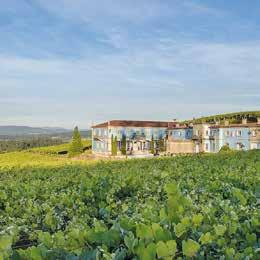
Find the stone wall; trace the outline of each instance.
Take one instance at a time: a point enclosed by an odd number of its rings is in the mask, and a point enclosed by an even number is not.
[[[171,141],[167,142],[167,153],[179,154],[180,153],[194,153],[194,145],[193,141],[189,140],[185,141]]]

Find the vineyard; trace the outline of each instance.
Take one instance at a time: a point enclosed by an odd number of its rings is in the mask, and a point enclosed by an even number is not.
[[[256,122],[258,117],[260,116],[260,111],[247,111],[243,112],[238,112],[221,114],[208,116],[203,117],[194,119],[192,120],[187,120],[182,123],[213,123],[217,121],[224,123],[224,120],[228,120],[232,123],[240,123],[243,118],[247,118],[248,122]]]
[[[14,168],[34,167],[53,166],[61,166],[69,164],[73,164],[76,162],[70,159],[69,159],[67,155],[69,148],[69,143],[52,146],[35,148],[23,151],[15,152],[11,152],[0,154],[0,169],[7,168],[5,169]],[[91,140],[83,140],[82,142],[84,148],[88,148],[91,144]],[[77,160],[77,163],[88,164],[90,163],[90,160],[83,159],[85,160]],[[84,154],[88,153],[87,149]]]
[[[10,167],[6,164],[0,171],[0,259],[24,259],[28,260],[49,259],[114,259],[118,260],[129,259],[151,260],[156,259],[187,259],[191,258],[202,259],[257,259],[259,254],[260,216],[259,206],[260,192],[260,151],[243,152],[213,155],[198,155],[182,157],[133,160],[113,162],[99,162],[93,165],[53,165],[45,166],[40,164],[33,167]]]
[[[46,147],[42,147],[31,149],[30,152],[38,153],[43,154],[54,155],[63,154],[67,154],[67,153],[69,149],[70,143],[67,143],[63,144]],[[83,147],[87,149],[91,147],[91,140],[89,139],[83,139],[82,142]]]

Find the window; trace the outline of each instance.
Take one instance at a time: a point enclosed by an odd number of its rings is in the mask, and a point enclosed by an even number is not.
[[[209,151],[209,144],[207,142],[205,145],[205,150],[208,151]]]
[[[242,131],[241,130],[237,130],[237,135],[238,137],[242,136]]]
[[[229,137],[228,136],[230,135],[230,131],[228,129],[225,133],[225,136]]]
[[[206,130],[206,136],[209,136],[209,132],[210,131]]]
[[[257,134],[256,130],[253,130],[252,132],[252,136],[256,137],[257,135]]]
[[[178,130],[178,136],[180,137],[182,135],[180,130],[179,132]]]
[[[231,131],[231,137],[234,137],[235,136],[235,132],[233,131]]]

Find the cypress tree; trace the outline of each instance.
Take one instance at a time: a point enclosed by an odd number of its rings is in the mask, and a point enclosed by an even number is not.
[[[153,154],[155,153],[154,146],[154,139],[153,134],[151,139],[150,146],[150,153]]]
[[[112,133],[111,140],[111,155],[114,155],[114,137]]]
[[[117,136],[115,136],[114,143],[114,155],[117,155]]]
[[[165,147],[165,143],[163,138],[161,136],[158,142],[159,148],[159,149],[160,152],[164,152],[166,148]]]
[[[112,134],[111,141],[111,152],[112,156],[118,155],[117,154],[117,136],[113,137],[113,136]]]
[[[126,155],[126,137],[124,134],[122,137],[121,143],[122,141],[121,147],[121,151],[122,155]]]
[[[72,140],[69,148],[69,154],[70,156],[74,156],[79,154],[83,152],[83,146],[80,133],[77,126],[74,128]]]

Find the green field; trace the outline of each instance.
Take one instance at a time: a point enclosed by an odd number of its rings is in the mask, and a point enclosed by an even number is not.
[[[70,158],[66,155],[59,155],[59,153],[64,151],[68,151],[69,147],[69,143],[64,144],[53,146],[35,148],[28,150],[17,152],[12,152],[0,154],[0,169],[4,168],[8,169],[12,167],[15,168],[33,167],[52,166],[60,166],[70,164],[75,164],[74,158]],[[89,160],[83,159],[75,161],[78,163],[87,164],[95,160]],[[88,140],[83,140],[82,142],[84,147],[89,147],[92,141]],[[83,154],[88,154],[90,151],[87,151]]]
[[[45,164],[40,162],[32,166],[19,167],[10,161],[0,171],[0,259],[123,259],[139,259],[143,260],[156,259],[190,258],[207,259],[257,259],[259,243],[260,221],[259,203],[260,151],[250,151],[215,155],[133,160],[113,162],[100,162],[94,165],[78,164],[68,165],[69,158],[61,159],[62,163]],[[57,160],[57,156],[43,155],[50,159]]]
[[[29,151],[30,152],[45,154],[49,154],[56,155],[60,153],[61,152],[66,151],[66,153],[69,149],[70,143],[66,143],[64,144],[52,146],[49,146],[37,148],[34,148]],[[89,139],[83,139],[82,141],[83,147],[87,147],[91,146],[91,140]]]

